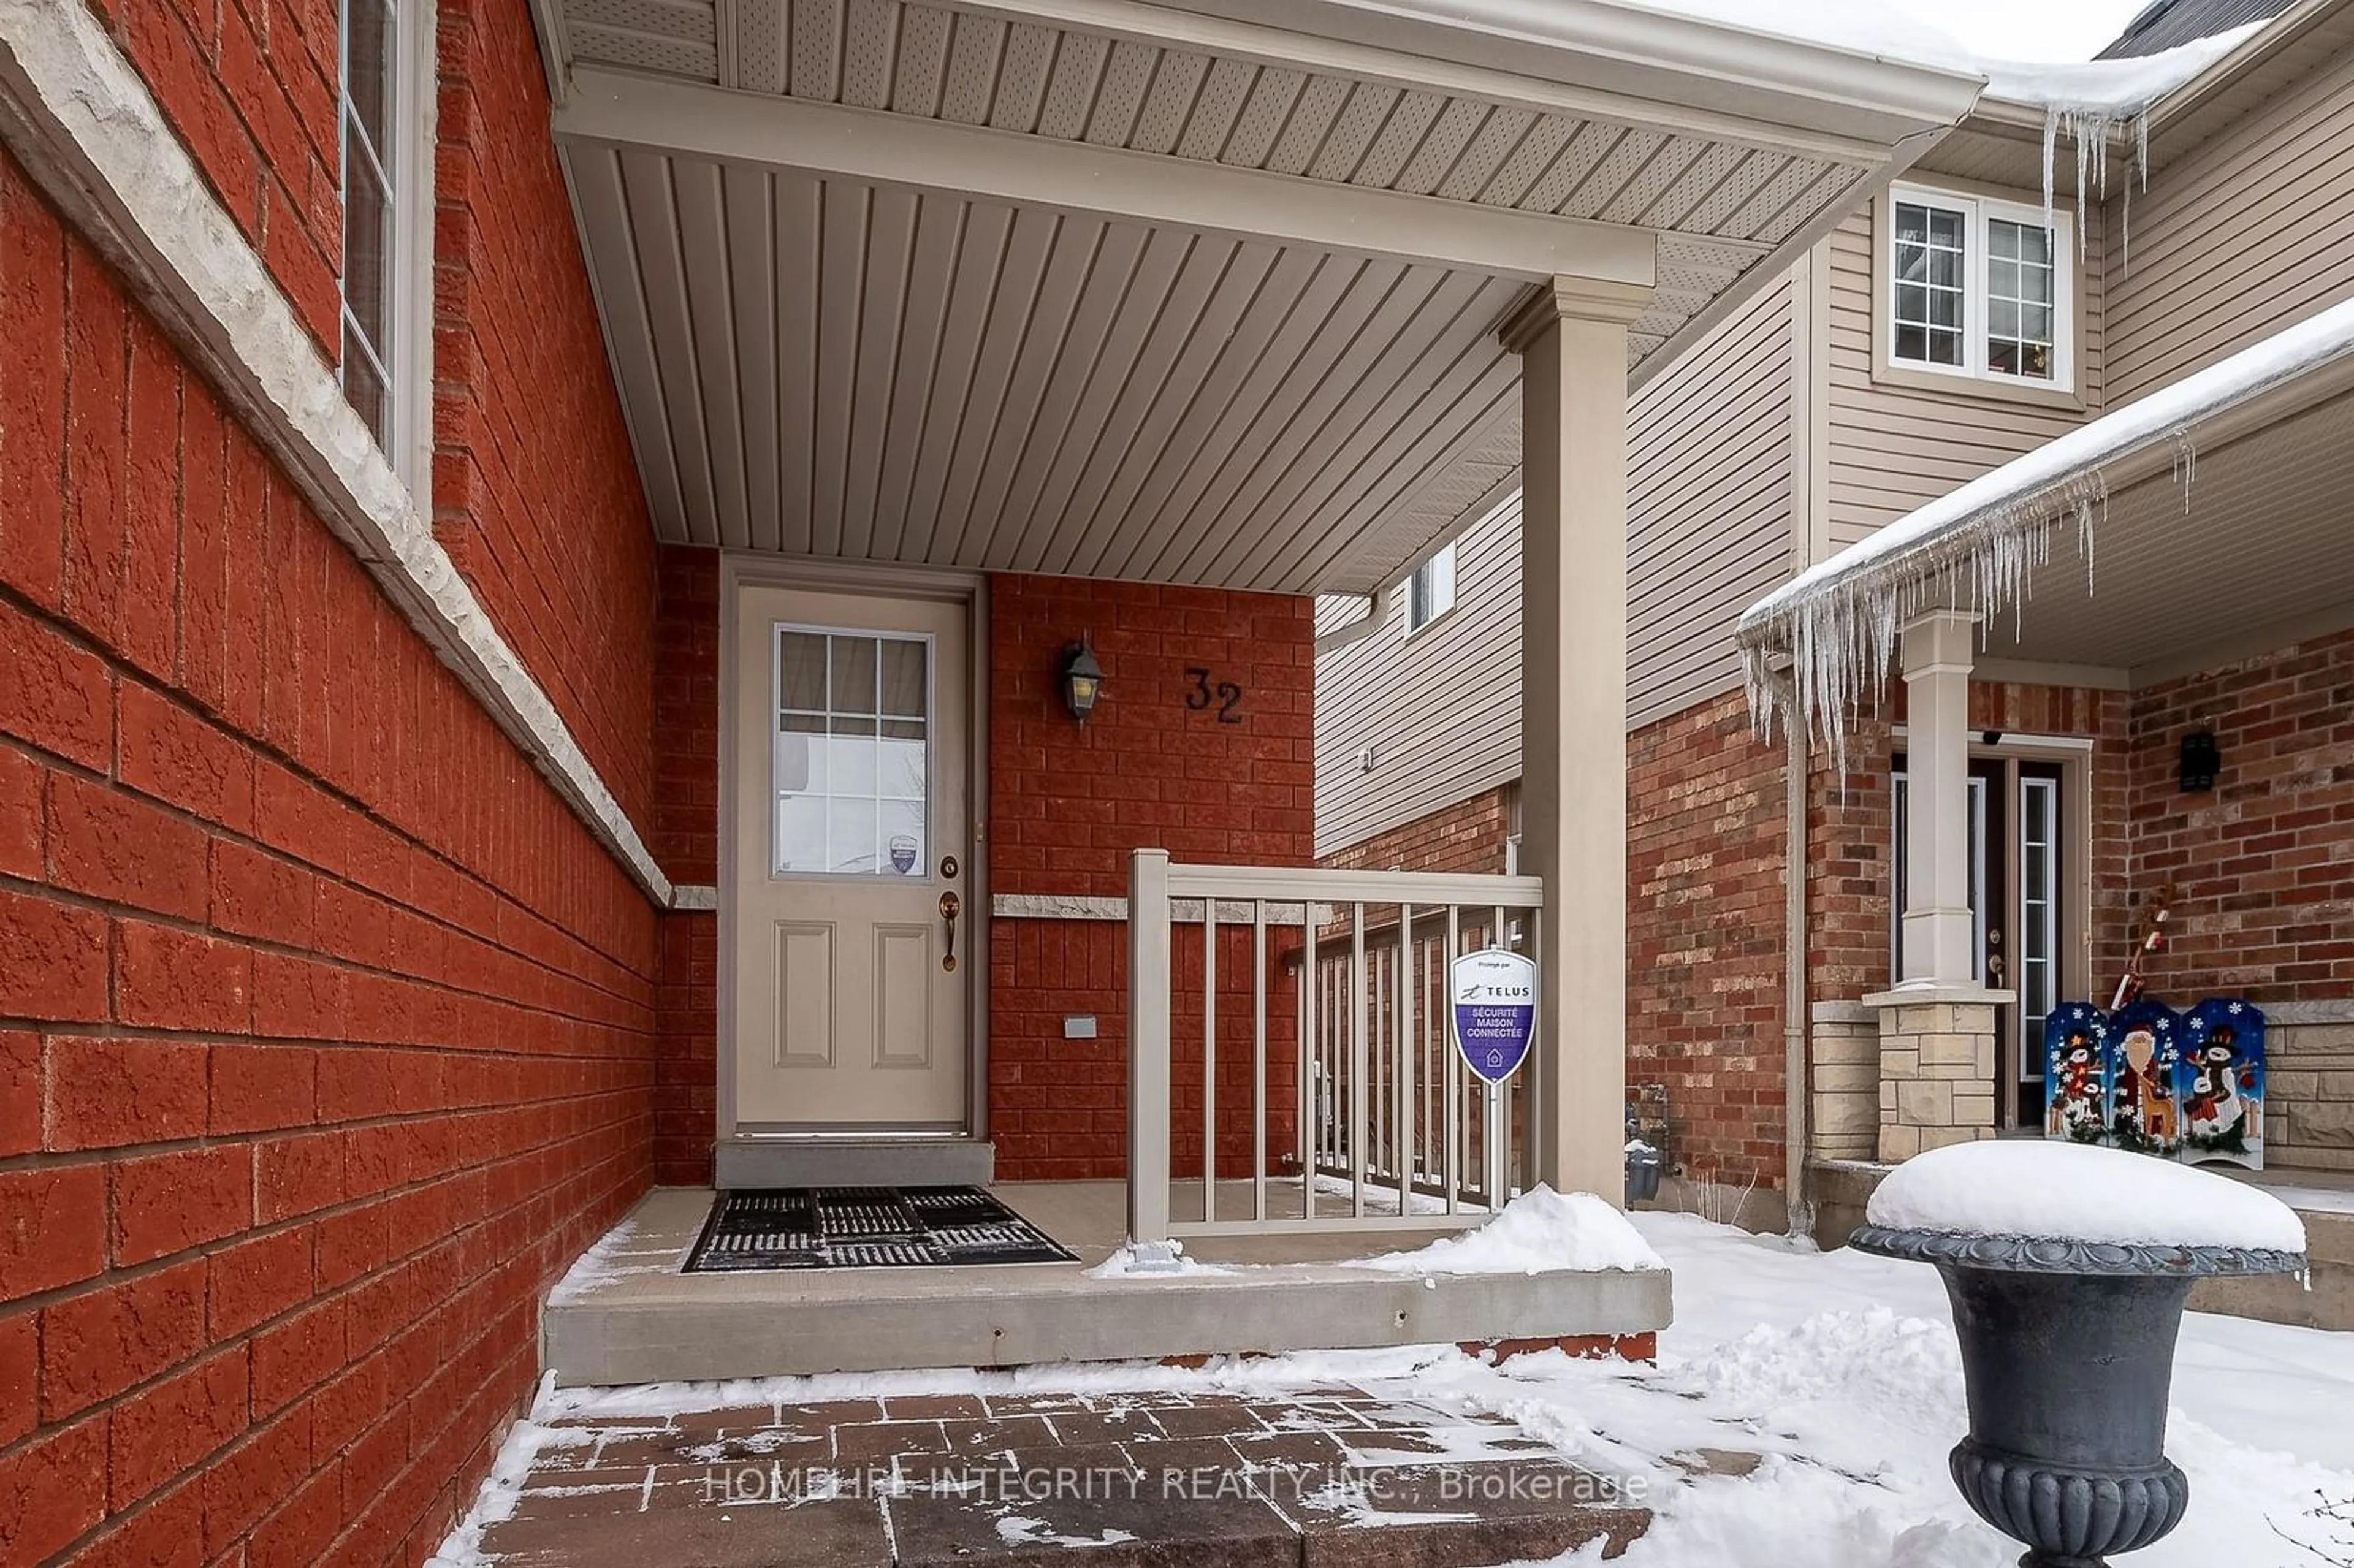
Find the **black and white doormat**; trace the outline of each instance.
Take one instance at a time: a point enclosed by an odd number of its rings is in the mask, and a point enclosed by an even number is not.
[[[711,1214],[685,1266],[684,1272],[726,1272],[844,1267],[943,1266],[1077,1261],[1073,1255],[978,1186],[843,1187],[729,1191],[718,1194]]]

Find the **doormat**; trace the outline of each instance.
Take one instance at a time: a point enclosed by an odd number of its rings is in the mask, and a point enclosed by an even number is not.
[[[720,1194],[684,1268],[684,1273],[1070,1262],[1077,1257],[978,1186],[841,1187],[728,1191]]]

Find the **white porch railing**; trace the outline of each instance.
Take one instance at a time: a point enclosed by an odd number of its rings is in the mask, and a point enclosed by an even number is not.
[[[1447,967],[1453,956],[1491,946],[1532,946],[1544,897],[1537,877],[1172,864],[1165,851],[1140,850],[1132,855],[1129,899],[1129,1226],[1132,1238],[1457,1227],[1482,1223],[1512,1188],[1526,1143],[1512,1084],[1494,1089],[1468,1071],[1451,1040]]]

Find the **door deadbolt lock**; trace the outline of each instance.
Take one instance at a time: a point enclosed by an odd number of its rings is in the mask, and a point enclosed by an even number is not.
[[[939,875],[945,879],[953,879],[959,875],[960,868],[958,859],[953,855],[942,856],[939,865]]]

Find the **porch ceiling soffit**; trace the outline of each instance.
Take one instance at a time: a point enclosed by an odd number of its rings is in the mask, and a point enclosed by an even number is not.
[[[2199,432],[2188,475],[2175,468],[2175,454],[2127,483],[2112,482],[2090,567],[2064,543],[2031,577],[2024,604],[1990,619],[1983,638],[1988,656],[2040,662],[2123,667],[2136,688],[2289,644],[2354,622],[2354,548],[2349,548],[2346,498],[2354,487],[2354,376],[2348,376],[2337,396],[2231,429]]]
[[[542,0],[572,62],[557,122],[659,524],[667,537],[865,558],[1063,571],[1285,590],[1363,591],[1377,586],[1496,494],[1518,460],[1516,365],[1484,338],[1521,281],[1563,272],[1638,280],[1647,266],[1658,285],[1629,336],[1630,370],[1665,363],[1875,180],[1908,161],[1967,108],[1976,84],[1602,5],[1561,6],[1592,56],[1483,24],[1457,37],[1426,16],[1394,28],[1351,4],[1282,3],[1248,19],[1106,0]],[[1260,387],[1271,365],[1202,364],[1170,313],[1225,317],[1257,352],[1289,346],[1352,383],[1288,387],[1237,429],[1281,426],[1247,477],[1232,483],[1206,398]],[[928,242],[959,279],[977,235],[989,271],[982,304],[1025,318],[960,349],[959,301],[925,298],[920,270]],[[981,514],[925,531],[922,445],[991,447],[963,464]],[[737,278],[748,260],[782,284],[788,244],[802,244],[823,315],[790,298],[764,306]],[[1295,314],[1383,294],[1381,319],[1246,337],[1272,300]],[[807,483],[758,433],[814,402]],[[1679,35],[1683,76],[1612,32],[1631,15]],[[880,431],[823,429],[831,396],[890,406]],[[996,454],[991,422],[1028,408],[1068,419]],[[1040,291],[1030,252],[1068,286],[1110,292],[1102,309]],[[992,537],[1041,492],[1061,510],[1013,541]],[[843,225],[884,244],[863,272]],[[813,348],[792,340],[789,317],[832,330]],[[769,387],[747,385],[734,411],[717,407],[741,367]],[[907,376],[965,375],[967,386],[916,390]],[[1380,351],[1359,336],[1377,324],[1413,341]],[[819,371],[813,388],[772,365],[801,358]],[[1164,287],[1162,251],[1179,246],[1180,288]],[[814,216],[822,242],[790,227],[789,208]],[[1317,293],[1299,292],[1296,270],[1313,268]]]

